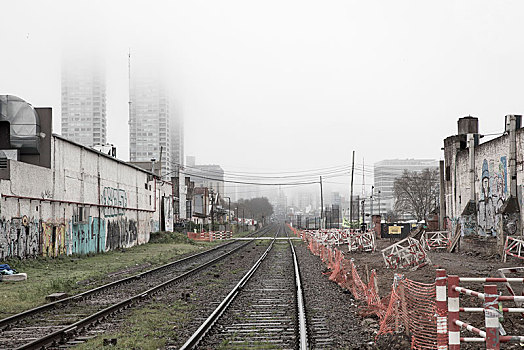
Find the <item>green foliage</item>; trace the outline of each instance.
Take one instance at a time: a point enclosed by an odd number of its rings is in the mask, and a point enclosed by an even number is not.
[[[179,232],[172,232],[161,231],[157,232],[151,233],[150,238],[150,243],[160,243],[164,244],[169,243],[176,243],[195,244],[194,241],[190,240],[185,233]]]

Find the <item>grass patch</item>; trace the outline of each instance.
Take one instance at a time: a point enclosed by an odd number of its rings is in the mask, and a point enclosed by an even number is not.
[[[80,350],[99,349],[103,347],[103,338],[117,338],[117,345],[111,349],[155,349],[164,348],[168,339],[177,339],[176,328],[187,324],[195,307],[181,300],[177,300],[173,304],[151,303],[143,307],[133,311],[126,319],[120,331],[104,334],[86,343],[82,344],[75,348]]]
[[[46,303],[45,296],[55,292],[65,292],[72,295],[91,289],[102,284],[110,279],[119,279],[148,270],[156,266],[175,260],[183,255],[199,251],[218,244],[214,242],[188,242],[178,234],[155,237],[155,243],[137,246],[130,248],[93,255],[77,256],[62,256],[54,259],[42,257],[24,260],[13,259],[6,262],[18,271],[27,273],[28,280],[20,282],[0,282],[0,319]]]
[[[241,232],[234,233],[233,236],[235,238],[239,238],[244,237],[248,235],[253,232],[245,231],[239,231]]]

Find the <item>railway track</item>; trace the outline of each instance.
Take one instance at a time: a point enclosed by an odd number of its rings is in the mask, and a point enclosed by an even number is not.
[[[273,239],[270,245],[260,258],[229,293],[228,295],[180,349],[209,348],[215,348],[219,346],[223,348],[242,349],[250,348],[307,349],[308,344],[307,337],[305,311],[298,263],[294,249],[290,240],[279,240]],[[286,228],[280,227],[275,237],[286,233]]]
[[[39,349],[48,347],[53,348],[60,346],[72,346],[86,340],[81,336],[88,326],[113,315],[122,310],[136,305],[141,302],[214,264],[251,243],[251,241],[232,241],[206,251],[172,262],[139,274],[110,283],[74,296],[38,307],[4,319],[0,320],[0,349]],[[256,236],[262,236],[271,231],[271,227],[266,226],[252,234]]]

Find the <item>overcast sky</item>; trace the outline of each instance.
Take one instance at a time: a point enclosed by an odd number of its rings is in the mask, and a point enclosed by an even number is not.
[[[168,68],[166,73],[185,121],[185,154],[195,155],[198,163],[220,163],[226,170],[281,171],[326,167],[351,163],[351,150],[356,150],[357,162],[369,164],[388,158],[442,158],[443,138],[455,133],[457,118],[470,114],[480,118],[480,133],[502,132],[505,114],[524,114],[524,52],[523,1],[370,1],[268,1],[194,1],[3,1],[0,25],[0,93],[17,95],[34,105],[53,107],[55,132],[60,133],[60,71],[62,54],[75,42],[102,52],[106,60],[108,141],[117,145],[119,157],[128,160],[128,108],[127,53],[150,57],[153,65],[160,56]]]

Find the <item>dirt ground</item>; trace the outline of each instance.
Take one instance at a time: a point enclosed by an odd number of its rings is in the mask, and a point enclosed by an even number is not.
[[[432,251],[428,252],[431,263],[417,269],[387,269],[383,259],[381,250],[394,243],[388,239],[381,239],[376,241],[377,248],[375,252],[355,252],[349,253],[346,244],[338,247],[344,251],[347,260],[353,258],[361,278],[365,283],[367,274],[375,269],[378,279],[379,294],[382,298],[391,292],[394,275],[401,274],[408,279],[429,284],[434,282],[436,269],[441,268],[445,269],[448,275],[457,275],[461,277],[501,277],[496,271],[501,268],[524,266],[524,260],[508,257],[507,262],[503,263],[499,257],[493,255],[489,256],[476,252],[458,252],[450,253],[443,251]],[[523,315],[517,313],[509,314],[505,313],[501,323],[509,335],[524,335],[524,320]],[[460,313],[460,319],[482,329],[484,328],[484,315],[480,313]],[[482,301],[475,297],[460,295],[460,307],[482,307]],[[483,293],[483,285],[479,283],[465,283],[460,286]],[[510,295],[502,283],[498,283],[498,291],[504,295]],[[512,285],[517,294],[523,294],[523,284]],[[522,348],[519,344],[507,344],[502,347],[506,349]],[[474,343],[470,345],[463,344],[464,349],[477,349],[479,345]],[[514,302],[504,302],[504,307],[515,307]],[[463,336],[473,336],[475,334],[462,330]],[[524,277],[520,274],[506,277]]]
[[[366,274],[366,265],[370,273],[373,268],[377,273],[380,296],[384,296],[391,291],[391,287],[393,282],[394,274],[402,274],[407,278],[419,282],[428,283],[434,283],[436,270],[440,268],[445,269],[448,275],[457,275],[461,277],[500,277],[497,273],[498,268],[524,266],[524,261],[516,258],[509,257],[506,263],[501,262],[501,258],[494,256],[485,256],[479,253],[465,252],[451,253],[439,251],[430,251],[427,253],[432,263],[414,270],[412,269],[387,269],[380,251],[394,243],[388,239],[381,239],[376,241],[377,248],[375,252],[355,252],[349,253],[346,244],[338,247],[343,250],[347,258],[354,258],[360,276],[364,281]],[[499,287],[499,292],[503,289]],[[469,286],[464,285],[467,289]]]

